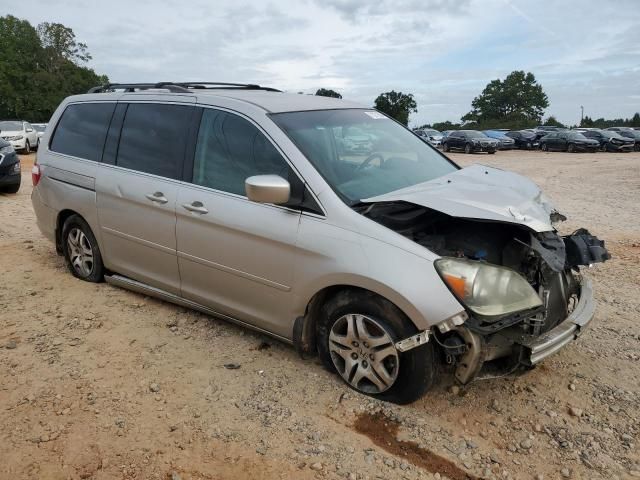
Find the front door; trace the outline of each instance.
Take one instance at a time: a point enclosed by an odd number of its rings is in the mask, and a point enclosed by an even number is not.
[[[191,177],[191,185],[182,185],[179,190],[176,210],[177,218],[177,247],[183,297],[286,338],[291,338],[293,320],[291,294],[297,253],[296,242],[300,218],[300,211],[274,205],[251,202],[246,198],[244,182],[248,176],[264,174],[277,174],[290,181],[298,179],[281,154],[257,127],[246,119],[235,114],[215,109],[205,109],[201,121]]]

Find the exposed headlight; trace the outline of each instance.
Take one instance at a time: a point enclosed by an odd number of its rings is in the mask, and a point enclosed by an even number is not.
[[[475,313],[481,316],[491,317],[505,315],[524,310],[540,307],[542,303],[536,292],[522,275],[511,269],[481,262],[458,258],[444,257],[435,261],[435,266],[439,274],[458,300]]]

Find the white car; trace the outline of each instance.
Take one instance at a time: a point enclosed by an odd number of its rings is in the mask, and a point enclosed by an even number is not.
[[[18,120],[9,120],[5,121],[0,121],[0,137],[10,143],[16,151],[20,151],[24,153],[30,153],[33,148],[37,147],[38,143],[38,133],[29,122]]]
[[[48,124],[46,123],[34,123],[32,124],[31,124],[36,131],[37,133],[37,148],[39,148],[40,144],[40,140],[44,134]]]

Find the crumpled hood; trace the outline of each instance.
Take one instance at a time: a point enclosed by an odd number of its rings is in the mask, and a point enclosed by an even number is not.
[[[363,200],[363,202],[378,202],[403,201],[423,206],[454,217],[505,222],[523,225],[536,232],[553,231],[550,216],[556,210],[535,183],[523,176],[496,168],[480,165],[472,165],[437,179],[378,196]]]

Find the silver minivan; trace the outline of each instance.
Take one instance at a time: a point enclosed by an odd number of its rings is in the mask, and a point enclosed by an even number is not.
[[[577,337],[594,317],[594,300],[590,282],[579,274],[579,267],[609,259],[604,243],[583,229],[561,237],[553,225],[564,219],[534,183],[518,175],[478,164],[463,169],[403,126],[376,110],[339,99],[285,93],[255,85],[208,83],[166,83],[158,84],[110,84],[64,100],[48,124],[33,172],[33,203],[39,227],[64,257],[71,273],[84,281],[109,283],[179,304],[259,330],[294,345],[301,354],[318,354],[324,364],[358,392],[403,404],[422,396],[442,372],[450,371],[462,385],[489,371],[509,372],[535,365]]]

